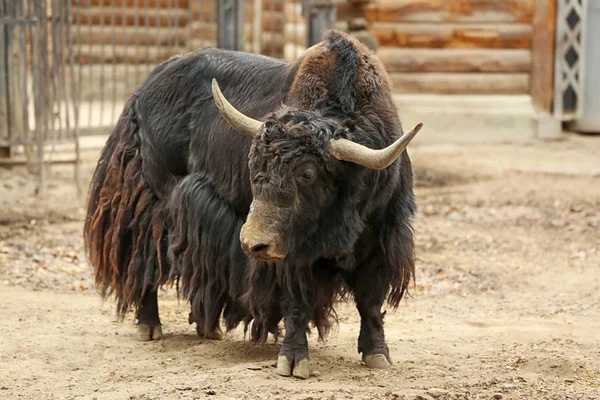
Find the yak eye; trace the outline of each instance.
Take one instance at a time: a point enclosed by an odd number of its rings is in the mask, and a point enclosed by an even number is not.
[[[307,182],[311,182],[315,180],[317,176],[316,172],[314,170],[310,169],[307,169],[303,171],[301,175],[302,180],[306,181]]]

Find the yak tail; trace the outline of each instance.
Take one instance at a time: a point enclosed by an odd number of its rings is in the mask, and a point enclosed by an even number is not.
[[[136,110],[137,97],[133,96],[127,102],[118,122],[102,152],[90,185],[86,216],[84,227],[84,246],[87,258],[94,267],[95,280],[104,299],[114,293],[117,301],[117,312],[121,318],[132,305],[138,310],[144,294],[147,290],[156,289],[168,279],[168,264],[166,258],[167,234],[164,222],[165,208],[144,177],[143,170],[143,162],[140,153],[139,125]]]

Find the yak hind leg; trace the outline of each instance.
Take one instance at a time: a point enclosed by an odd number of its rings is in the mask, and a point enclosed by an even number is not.
[[[141,304],[137,311],[137,315],[136,317],[137,321],[136,325],[137,329],[137,338],[141,341],[149,341],[162,339],[162,327],[159,316],[157,292],[155,289],[148,288],[143,296]]]
[[[215,329],[205,332],[205,320],[203,316],[196,317],[193,312],[190,312],[188,318],[189,325],[190,324],[196,323],[196,329],[198,336],[205,339],[216,340],[222,340],[222,333],[218,325]]]
[[[309,356],[307,336],[308,325],[311,311],[304,303],[301,298],[290,296],[284,296],[281,303],[284,316],[285,326],[285,334],[278,358],[277,367],[277,374],[284,376],[292,376],[302,379],[307,379],[310,373],[309,366]]]
[[[355,302],[361,318],[360,331],[358,342],[358,352],[362,354],[363,361],[367,367],[377,369],[386,369],[392,366],[392,362],[389,353],[389,349],[385,339],[383,323],[385,312],[381,311],[386,295],[386,290],[388,285],[388,281],[384,274],[378,273],[373,273],[373,267],[370,265],[365,265],[360,268],[348,279],[348,283],[354,293]]]

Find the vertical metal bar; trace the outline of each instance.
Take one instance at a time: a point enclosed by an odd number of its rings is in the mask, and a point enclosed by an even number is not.
[[[126,18],[127,6],[125,0],[122,0],[121,7],[121,15],[122,33],[123,37],[128,37],[128,26]],[[129,72],[130,72],[129,64],[130,64],[128,60],[123,61],[125,62],[121,62],[123,70],[123,73],[125,77],[126,86],[131,85]],[[131,45],[128,40],[127,47]]]
[[[105,17],[105,5],[104,1],[101,1],[100,4],[101,9],[100,10],[101,17],[100,22],[100,27],[99,29],[101,33],[98,36],[100,42],[99,61],[100,65],[99,78],[100,99],[99,110],[99,122],[102,127],[104,120],[105,92],[105,54],[106,56],[105,48],[107,32]],[[114,52],[112,57],[114,60],[115,56]]]
[[[262,49],[261,46],[261,40],[263,16],[263,0],[254,0],[254,9],[253,32],[253,53],[260,54]]]
[[[174,33],[173,27],[177,25],[176,18],[176,10],[173,9],[173,0],[168,0],[168,7],[169,11],[175,11],[175,13],[167,13],[168,19],[168,24],[165,30],[167,35],[166,45],[164,46],[170,51],[168,52],[173,52],[173,37],[168,37]],[[160,50],[160,46],[155,49],[159,52]],[[157,29],[157,32],[159,32],[163,29]]]
[[[243,28],[244,16],[243,0],[217,0],[217,13],[218,17],[217,28],[218,29],[217,42],[218,47],[233,50],[243,50],[244,44],[243,42],[244,36]]]
[[[20,139],[20,132],[18,131],[16,122],[14,119],[14,114],[12,110],[12,100],[13,94],[11,90],[13,76],[12,59],[11,61],[13,34],[12,25],[7,25],[5,28],[5,60],[6,82],[6,95],[5,99],[6,103],[6,117],[10,134],[14,138],[14,131],[17,130],[17,138]],[[9,18],[14,17],[12,11],[11,2],[9,1],[5,6],[4,12]]]
[[[52,68],[52,78],[54,94],[54,101],[50,104],[51,110],[50,117],[52,122],[53,134],[58,134],[55,138],[60,140],[64,139],[62,125],[61,111],[62,93],[60,84],[59,71],[61,67],[61,61],[59,57],[59,48],[60,44],[58,38],[57,12],[59,12],[58,7],[59,0],[52,0],[51,5],[51,11],[52,15],[50,21],[51,38],[52,48],[52,56],[49,55]],[[55,105],[58,109],[58,119],[55,113]],[[56,123],[59,126],[57,131],[55,127]]]
[[[37,192],[39,196],[45,196],[45,182],[44,159],[44,134],[45,127],[42,121],[43,115],[43,107],[44,107],[41,88],[42,84],[42,78],[41,65],[42,59],[41,55],[42,51],[41,47],[43,18],[41,0],[34,0],[35,15],[38,19],[33,30],[34,32],[34,43],[32,47],[34,58],[33,62],[35,103],[36,125],[37,161],[37,181]]]
[[[148,0],[145,0],[144,6],[145,16],[145,26],[146,34],[144,35],[146,42],[146,58],[145,56],[146,62],[146,75],[150,73],[148,69],[151,65],[150,58],[150,49],[149,44],[151,43],[150,36],[151,30],[149,22],[150,5]],[[158,3],[160,1],[154,0]],[[158,29],[156,33],[158,36]]]
[[[83,66],[82,43],[83,39],[81,26],[82,24],[81,19],[83,11],[79,3],[74,3],[77,4],[77,32],[76,30],[77,43],[77,96],[76,96],[78,107],[81,101],[82,91],[82,70]],[[80,127],[81,122],[79,119],[79,109],[75,114],[75,123],[78,130],[79,125]],[[71,2],[68,2],[70,11],[72,11],[71,6]],[[75,80],[75,74],[71,77]],[[71,33],[71,30],[68,31]],[[72,56],[72,49],[71,54]]]
[[[154,32],[159,32],[160,26],[161,8],[160,1],[157,0],[155,3],[155,18],[154,25],[152,28],[156,31]],[[150,33],[151,25],[150,27],[150,23],[148,29],[148,34]]]
[[[323,32],[334,27],[335,24],[337,8],[334,0],[320,0],[318,4],[313,0],[308,0],[307,27],[307,47],[311,46],[321,41],[321,39]]]
[[[186,33],[183,38],[183,42],[185,47],[185,51],[188,52],[192,50],[192,46],[191,43],[193,35],[193,24],[194,20],[193,15],[193,0],[188,0],[187,6],[188,18],[187,17]]]
[[[201,1],[199,7],[199,17],[198,19],[200,28],[199,29],[199,34],[200,40],[199,47],[204,47],[204,46],[206,39],[205,35],[206,31],[206,29],[204,29],[204,25],[205,25],[207,21],[205,20],[207,19],[204,14],[204,4],[206,4],[207,3],[202,3],[202,0],[199,1]],[[208,3],[211,4],[215,4],[212,2]],[[217,33],[213,32],[213,35]],[[193,1],[195,0],[191,0],[189,1]],[[197,47],[199,46],[194,46]]]
[[[88,90],[89,91],[88,98],[88,122],[87,126],[89,129],[92,125],[93,104],[94,96],[93,98],[94,89],[93,84],[94,80],[96,74],[94,73],[95,65],[95,61],[93,57],[93,17],[91,11],[91,7],[88,7],[88,43],[87,64],[88,72],[90,75],[88,79],[86,79],[89,85]]]
[[[270,55],[273,57],[277,56],[276,55],[275,42],[275,25],[274,21],[275,9],[275,0],[270,0],[270,20],[271,24],[270,28],[271,38],[270,36],[271,44],[271,50]]]
[[[138,51],[140,46],[139,39],[139,7],[138,0],[134,0],[134,7],[135,13],[133,16],[135,23],[135,31],[134,36],[135,34],[135,44],[133,53],[131,61],[129,58],[129,52],[125,51],[125,62],[130,62],[135,63],[136,87],[140,82],[140,69],[139,60],[137,56]]]
[[[29,141],[29,113],[28,106],[29,102],[28,97],[28,85],[27,54],[26,43],[27,25],[23,24],[22,23],[20,31],[19,45],[21,66],[21,89],[22,103],[23,127],[23,134],[25,140]],[[17,15],[26,18],[23,1],[17,1]]]
[[[113,56],[111,64],[112,66],[112,79],[111,83],[112,87],[112,95],[110,111],[110,117],[111,125],[115,120],[115,106],[117,95],[116,90],[117,86],[116,67],[116,60],[114,56]],[[113,55],[117,52],[116,51],[116,38],[117,34],[116,29],[116,5],[115,0],[111,0],[111,28],[112,50]],[[122,45],[127,47],[127,37],[123,34],[122,41]]]
[[[44,125],[44,131],[43,142],[47,139],[51,128],[52,130],[54,121],[52,117],[54,98],[53,96],[54,92],[53,80],[51,79],[49,53],[49,44],[53,42],[49,39],[48,24],[48,9],[46,1],[40,1],[40,8],[41,12],[40,16],[41,30],[40,44],[41,56],[41,63],[40,67],[43,68],[44,81],[41,84],[40,89],[44,95],[44,100],[42,111],[43,114],[42,121]]]
[[[175,7],[177,11],[177,17],[176,22],[174,25],[175,28],[173,33],[174,35],[173,39],[174,37],[175,52],[171,52],[170,56],[171,56],[175,54],[179,54],[181,52],[181,48],[179,40],[179,36],[181,28],[180,14],[179,13],[181,9],[180,8],[179,0],[175,0]]]
[[[7,73],[7,66],[9,62],[7,49],[8,25],[0,25],[0,104],[0,124],[1,134],[6,136],[7,143],[10,147],[11,139],[11,133],[9,116],[8,93],[9,83]],[[7,10],[6,0],[0,0],[0,16],[7,16],[6,8]]]
[[[67,89],[66,76],[67,72],[68,60],[66,54],[71,51],[66,35],[67,34],[66,30],[67,26],[71,24],[70,18],[67,14],[66,5],[71,0],[59,0],[59,15],[60,43],[61,45],[59,49],[60,66],[59,77],[63,101],[65,132],[65,136],[64,140],[70,140],[71,130],[69,93]],[[60,117],[62,122],[62,114]]]
[[[77,82],[74,77],[74,68],[73,43],[71,30],[72,22],[72,17],[71,0],[67,1],[67,50],[69,53],[69,64],[71,79],[71,85],[73,109],[74,121],[74,137],[73,135],[75,150],[74,179],[76,184],[77,192],[81,193],[81,187],[80,164],[81,162],[79,136],[79,113],[80,97],[76,94],[81,92],[77,90],[76,83],[81,84],[80,80]]]

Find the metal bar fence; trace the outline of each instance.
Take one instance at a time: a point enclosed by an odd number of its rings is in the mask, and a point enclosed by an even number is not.
[[[51,162],[70,162],[75,164],[75,178],[79,183],[80,148],[79,137],[87,135],[107,135],[115,124],[126,100],[155,66],[173,56],[200,48],[217,46],[219,31],[235,33],[235,37],[222,37],[237,49],[294,61],[307,47],[308,35],[305,0],[0,0],[0,157],[23,157],[33,166],[43,191],[44,164]],[[66,143],[73,146],[68,157],[54,158],[49,146]],[[229,12],[230,22],[238,24],[234,31],[219,25],[219,11]]]
[[[38,177],[38,193],[44,194],[46,165],[57,162],[77,164],[79,158],[77,134],[77,104],[73,95],[76,82],[72,77],[72,48],[69,44],[71,17],[71,11],[67,0],[0,0],[0,99],[0,163],[23,163]],[[75,149],[73,153],[56,157],[54,146],[68,144]]]

